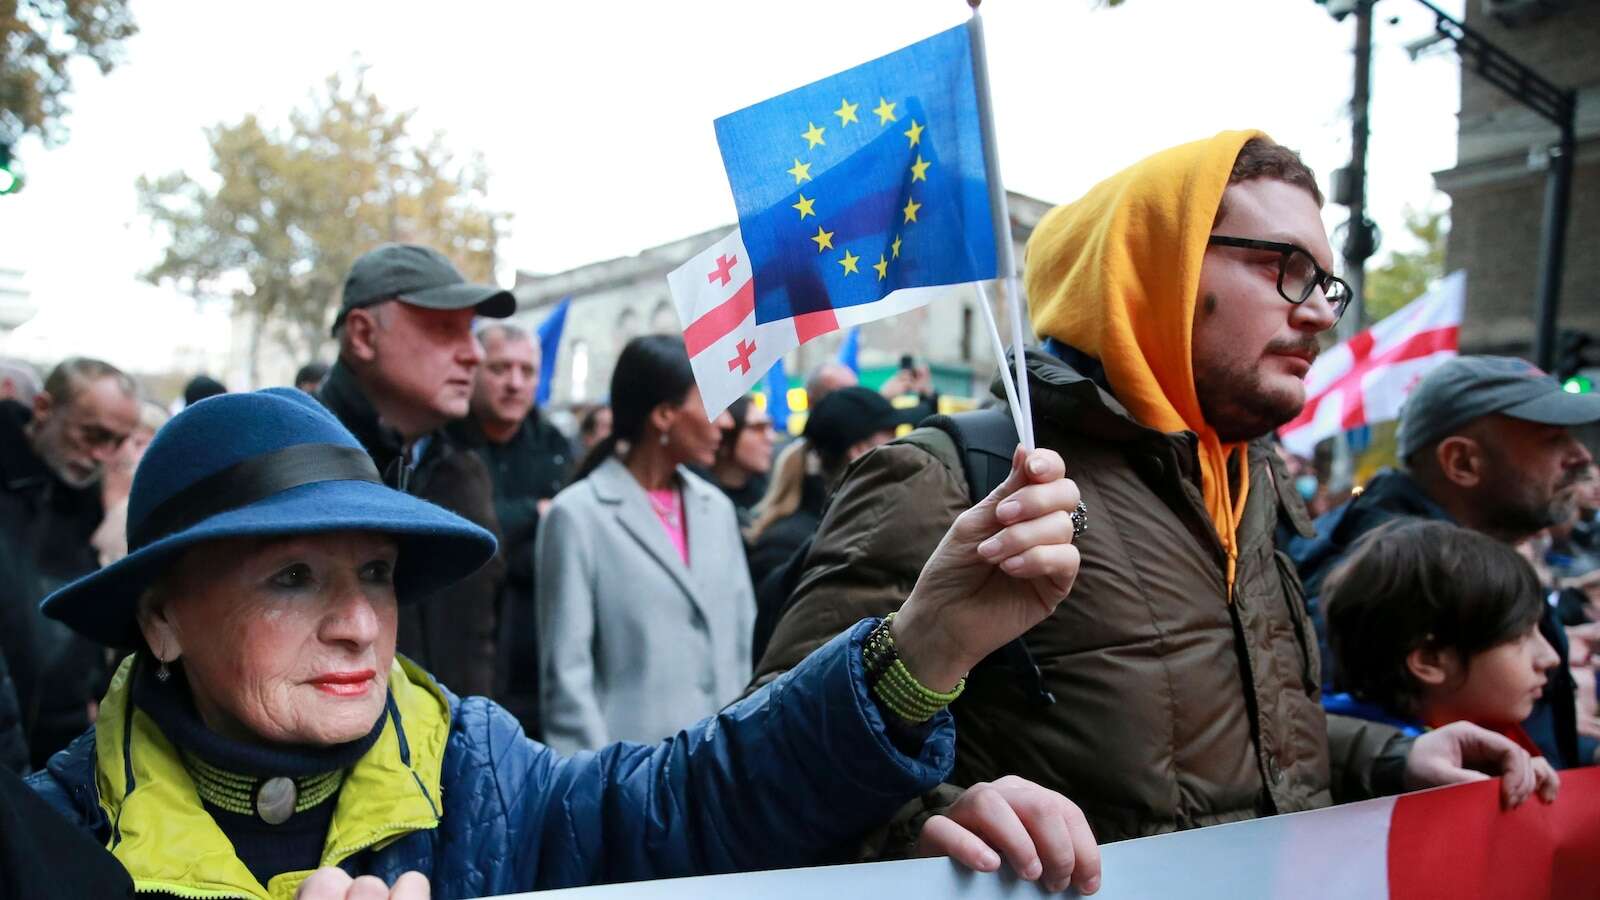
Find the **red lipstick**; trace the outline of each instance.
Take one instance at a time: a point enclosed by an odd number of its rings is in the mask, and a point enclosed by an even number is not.
[[[354,697],[363,695],[372,687],[376,672],[369,669],[353,671],[325,673],[314,678],[309,682],[316,688],[331,695],[342,697]]]

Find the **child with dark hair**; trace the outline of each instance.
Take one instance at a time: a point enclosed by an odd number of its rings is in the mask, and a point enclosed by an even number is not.
[[[1348,693],[1328,695],[1323,703],[1327,711],[1390,723],[1412,734],[1465,720],[1505,735],[1530,753],[1541,796],[1551,802],[1560,784],[1554,770],[1522,727],[1546,683],[1546,674],[1560,659],[1537,629],[1545,599],[1534,572],[1512,547],[1477,532],[1440,521],[1405,518],[1370,532],[1328,577],[1322,589],[1338,688]]]

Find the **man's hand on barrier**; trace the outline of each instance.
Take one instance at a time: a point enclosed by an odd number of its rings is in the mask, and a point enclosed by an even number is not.
[[[1407,788],[1413,790],[1487,779],[1497,775],[1501,777],[1501,804],[1508,809],[1518,807],[1536,790],[1545,802],[1553,802],[1559,782],[1554,780],[1553,769],[1546,778],[1538,772],[1530,755],[1510,739],[1468,722],[1455,722],[1426,733],[1416,739],[1406,761],[1405,782]]]
[[[1002,855],[1021,878],[1041,882],[1048,891],[1062,891],[1070,884],[1086,895],[1097,891],[1101,882],[1101,857],[1095,838],[1080,809],[1063,795],[1016,776],[1007,776],[992,783],[973,784],[944,814],[929,818],[917,842],[919,856],[946,855],[975,870],[989,872],[998,870]]]
[[[1070,590],[1080,566],[1072,514],[1080,502],[1077,486],[1065,476],[1065,465],[1057,453],[1043,448],[1025,455],[1019,446],[1008,478],[988,496],[956,519],[924,567],[913,590],[891,626],[896,647],[911,674],[925,686],[947,692],[983,657],[1018,637],[1049,615]]]
[[[297,900],[430,900],[431,890],[428,879],[419,872],[407,872],[397,880],[392,890],[381,880],[370,875],[354,879],[338,867],[326,867],[316,871],[302,883],[295,896]]]

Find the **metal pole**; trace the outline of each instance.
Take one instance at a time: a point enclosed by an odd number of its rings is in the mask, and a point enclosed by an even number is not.
[[[1340,323],[1340,336],[1347,338],[1359,332],[1364,325],[1364,267],[1373,250],[1365,209],[1368,145],[1370,136],[1369,113],[1371,80],[1372,30],[1372,0],[1364,0],[1355,10],[1354,84],[1351,104],[1352,116],[1352,157],[1350,165],[1350,220],[1343,252],[1347,267],[1345,275],[1352,289],[1352,301]]]
[[[1349,166],[1349,219],[1343,251],[1346,264],[1345,277],[1351,288],[1352,299],[1336,330],[1339,341],[1347,341],[1361,330],[1364,318],[1364,264],[1371,252],[1371,241],[1367,229],[1365,202],[1371,72],[1372,30],[1372,0],[1362,0],[1355,9],[1354,79],[1351,106],[1352,130],[1352,157]],[[1334,440],[1329,479],[1331,489],[1341,490],[1351,485],[1354,479],[1354,457],[1345,434],[1341,432]]]
[[[1465,24],[1444,13],[1429,0],[1417,0],[1434,14],[1436,31],[1454,44],[1466,67],[1557,127],[1561,138],[1549,154],[1541,240],[1534,347],[1537,363],[1547,370],[1553,367],[1573,159],[1575,151],[1576,92],[1550,82]]]
[[[1535,350],[1537,364],[1547,372],[1553,369],[1555,360],[1559,302],[1570,195],[1570,185],[1575,147],[1573,131],[1570,126],[1563,129],[1562,140],[1549,151],[1540,246],[1540,265],[1537,295]]]

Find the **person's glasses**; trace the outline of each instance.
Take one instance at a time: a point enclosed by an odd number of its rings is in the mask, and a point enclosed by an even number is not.
[[[1352,290],[1347,282],[1320,267],[1308,251],[1294,244],[1272,241],[1227,236],[1211,235],[1209,245],[1233,247],[1278,253],[1278,293],[1291,304],[1301,304],[1320,288],[1333,312],[1336,321],[1342,316],[1352,300]]]

